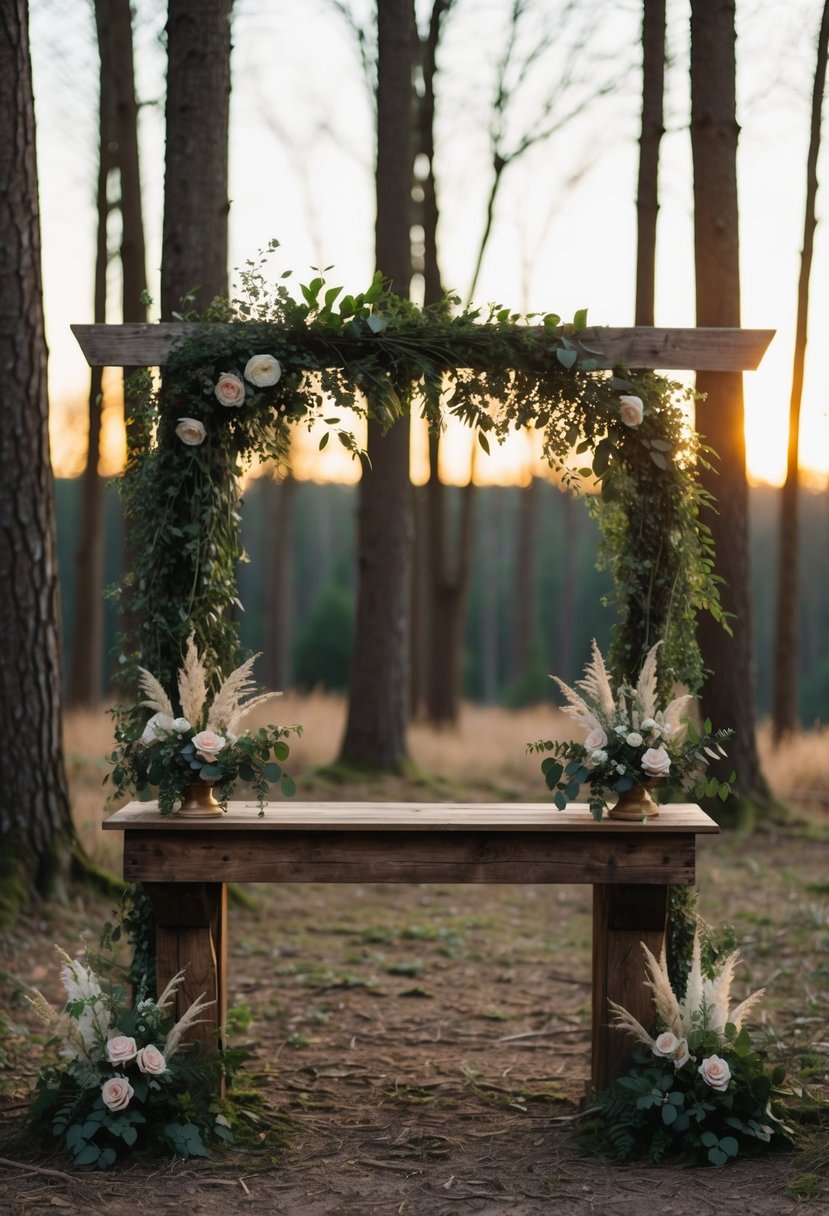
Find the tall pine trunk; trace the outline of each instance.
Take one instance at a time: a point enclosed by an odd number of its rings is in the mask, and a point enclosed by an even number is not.
[[[635,324],[639,326],[654,326],[655,308],[655,276],[657,219],[659,206],[658,191],[658,176],[660,144],[664,131],[664,95],[666,8],[665,0],[644,0],[642,34],[643,62],[642,116],[637,194],[637,246]]]
[[[86,462],[81,481],[81,499],[78,547],[75,556],[74,624],[71,659],[67,690],[67,703],[71,706],[95,707],[102,693],[104,519],[103,514],[103,483],[98,472],[103,404],[103,368],[94,366],[91,370],[88,409],[88,436]],[[108,252],[107,229],[110,209],[108,194],[110,175],[117,167],[114,97],[112,86],[114,77],[107,6],[107,0],[96,0],[95,11],[100,70],[99,77],[99,150],[96,197],[96,243],[93,317],[96,324],[106,322]]]
[[[725,582],[721,592],[724,609],[731,614],[732,636],[706,613],[699,622],[699,638],[705,665],[711,671],[703,690],[703,709],[718,727],[732,726],[736,733],[729,745],[730,762],[737,771],[740,797],[748,803],[766,804],[770,796],[760,766],[755,737],[755,678],[752,650],[752,616],[749,574],[748,507],[742,374],[730,372],[699,372],[695,384],[706,400],[698,406],[698,427],[719,456],[718,473],[702,470],[702,483],[717,501],[717,511],[707,515],[716,543],[717,567]],[[691,0],[691,129],[694,178],[694,213],[697,325],[736,327],[740,326],[740,281],[736,158],[738,135],[736,115],[735,0]]]
[[[795,343],[790,401],[786,480],[782,488],[777,579],[777,610],[775,631],[772,718],[773,740],[777,743],[796,731],[799,725],[797,672],[798,668],[799,550],[800,540],[799,517],[799,454],[800,416],[803,387],[809,311],[809,289],[816,225],[817,168],[821,139],[821,120],[824,95],[829,37],[829,1],[824,6],[818,40],[811,113],[810,141],[808,155],[803,245],[798,286]]]
[[[169,320],[187,298],[188,306],[202,311],[216,296],[228,294],[228,139],[230,76],[230,21],[232,0],[169,0],[167,27],[168,75],[167,79],[165,185],[161,286],[161,314]]]
[[[409,662],[414,513],[409,470],[409,421],[397,421],[385,434],[376,421],[368,424],[367,450],[372,465],[364,468],[359,487],[358,528],[358,592],[348,716],[341,754],[343,763],[387,771],[400,770],[407,757],[406,729],[409,711]],[[408,296],[411,272],[410,249],[412,142],[412,79],[414,16],[411,0],[385,0],[378,7],[377,171],[376,264],[400,296]]]
[[[3,917],[13,913],[13,872],[28,871],[45,890],[60,844],[72,835],[61,735],[61,646],[53,487],[48,431],[47,356],[44,329],[35,127],[26,0],[0,0],[0,233],[0,361],[4,370],[4,421],[0,431],[0,579],[0,731],[14,753],[3,770],[3,797],[0,801],[0,883],[4,883]]]

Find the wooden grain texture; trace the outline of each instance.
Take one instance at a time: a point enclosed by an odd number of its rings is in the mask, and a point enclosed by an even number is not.
[[[533,883],[584,883],[693,884],[695,876],[695,839],[693,834],[611,833],[604,835],[575,832],[565,834],[493,832],[486,830],[461,832],[303,831],[197,833],[166,831],[126,831],[124,853],[124,877],[131,882],[348,882]]]
[[[193,882],[170,885],[148,881],[146,888],[156,917],[156,982],[159,994],[179,971],[184,971],[183,981],[177,991],[174,1009],[175,1017],[179,1018],[202,993],[214,1003],[188,1033],[187,1041],[198,1044],[206,1051],[214,1051],[220,1046],[226,1014],[227,901],[226,888],[217,883]]]
[[[647,1028],[655,1022],[652,993],[645,983],[643,941],[658,958],[664,943],[667,914],[667,888],[663,886],[612,885],[594,886],[592,1001],[592,1056],[591,1079],[594,1090],[601,1090],[624,1072],[632,1041],[627,1033],[611,1026],[612,1012],[607,1002],[612,1001],[624,1007]]]
[[[754,370],[759,364],[776,331],[727,328],[592,327],[579,334],[578,340],[591,351],[599,366],[609,368],[620,362],[636,368],[730,371]],[[109,325],[77,324],[70,326],[90,366],[163,366],[175,343],[193,337],[207,323],[167,322],[166,323]],[[356,357],[372,345],[372,338],[355,339],[351,343],[350,354]],[[543,345],[551,332],[537,326],[539,344]]]
[[[161,816],[155,803],[132,802],[103,821],[104,830],[123,830],[219,834],[242,829],[253,834],[300,830],[310,832],[334,829],[358,832],[395,831],[422,832],[485,830],[493,832],[538,832],[568,834],[575,831],[601,838],[615,834],[648,833],[657,835],[715,833],[720,829],[714,820],[693,804],[675,804],[661,808],[659,816],[643,824],[604,819],[596,824],[585,805],[573,804],[561,813],[549,803],[426,803],[298,802],[268,804],[261,817],[256,803],[231,802],[225,815],[203,820],[184,820],[175,815]]]

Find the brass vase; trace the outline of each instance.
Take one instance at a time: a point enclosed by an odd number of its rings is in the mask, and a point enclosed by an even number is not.
[[[221,804],[213,797],[213,783],[200,779],[196,779],[187,785],[184,799],[177,813],[181,817],[204,818],[220,815],[224,812]]]
[[[652,819],[659,814],[659,806],[652,798],[646,785],[635,785],[630,789],[621,793],[616,804],[608,810],[608,818],[614,820],[639,821]]]

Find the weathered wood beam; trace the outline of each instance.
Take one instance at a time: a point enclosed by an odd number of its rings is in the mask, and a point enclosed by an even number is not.
[[[680,329],[641,327],[628,328],[593,327],[580,332],[578,342],[590,350],[600,367],[610,367],[621,362],[632,368],[727,371],[754,370],[759,364],[776,331],[729,328],[688,328]],[[90,366],[149,367],[164,365],[175,342],[191,337],[210,323],[173,322],[117,325],[76,324],[71,327]],[[373,342],[373,337],[346,337],[350,351],[356,356]],[[559,332],[534,326],[540,345]],[[499,342],[504,336],[500,329]]]

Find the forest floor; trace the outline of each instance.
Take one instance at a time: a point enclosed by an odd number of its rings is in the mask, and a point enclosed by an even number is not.
[[[4,1017],[0,1063],[0,1212],[26,1216],[57,1209],[70,1213],[222,1213],[258,1207],[292,1216],[355,1216],[372,1213],[429,1216],[603,1214],[738,1212],[742,1216],[829,1211],[829,879],[829,816],[814,775],[797,818],[701,839],[698,872],[701,916],[716,927],[731,923],[742,954],[734,996],[764,985],[769,989],[753,1027],[772,1058],[787,1065],[800,1141],[795,1151],[718,1169],[616,1165],[590,1154],[579,1140],[577,1119],[589,1071],[591,893],[586,887],[400,885],[247,887],[231,903],[229,972],[232,1041],[249,1049],[243,1084],[259,1094],[248,1101],[250,1133],[238,1144],[204,1162],[137,1162],[100,1175],[76,1172],[65,1155],[45,1152],[18,1139],[31,1086],[44,1058],[43,1033],[23,1000],[27,988],[37,987],[56,1005],[62,999],[54,944],[72,953],[97,945],[102,924],[113,916],[114,898],[77,887],[63,901],[31,907],[12,932],[0,938],[0,1004]],[[445,757],[440,777],[403,782],[336,784],[299,761],[302,796],[317,798],[542,798],[514,772],[463,780]],[[78,806],[95,766],[76,753],[72,777]],[[495,731],[500,738],[513,727],[503,719]]]

